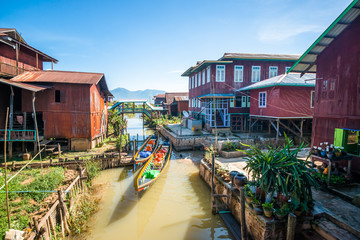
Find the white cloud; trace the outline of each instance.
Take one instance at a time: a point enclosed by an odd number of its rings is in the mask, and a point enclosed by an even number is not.
[[[267,42],[272,41],[272,42],[283,41],[301,34],[311,32],[320,32],[323,30],[321,26],[315,25],[298,25],[298,26],[285,23],[272,23],[274,24],[270,24],[263,27],[258,34],[259,38],[259,40],[263,42]]]

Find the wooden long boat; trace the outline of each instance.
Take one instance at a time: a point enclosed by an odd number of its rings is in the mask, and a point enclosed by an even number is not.
[[[147,161],[152,157],[158,146],[159,140],[159,138],[157,134],[153,134],[155,135],[150,135],[136,153],[134,157],[134,160],[136,165],[145,163]],[[146,151],[151,153],[149,155],[145,157],[141,156],[143,154],[140,152],[144,152],[148,149],[145,149],[149,146],[151,146],[151,151]]]
[[[172,149],[172,145],[168,142],[166,141],[158,147],[153,156],[148,160],[139,173],[135,183],[135,187],[138,192],[142,191],[146,189],[152,185],[161,175],[169,164],[171,156]]]

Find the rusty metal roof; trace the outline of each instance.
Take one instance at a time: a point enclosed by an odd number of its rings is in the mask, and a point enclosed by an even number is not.
[[[169,92],[165,93],[166,100],[166,104],[171,104],[174,100],[175,97],[184,96],[188,96],[188,92]]]
[[[354,0],[334,21],[319,37],[306,51],[292,67],[287,72],[300,72],[302,75],[306,73],[316,73],[316,65],[317,57],[338,37],[360,14],[360,0]]]
[[[29,91],[36,92],[42,91],[53,87],[50,86],[45,86],[33,84],[24,83],[11,81],[12,80],[2,79],[0,77],[0,83],[6,84],[12,86],[24,89]]]
[[[31,71],[25,72],[11,79],[12,81],[21,82],[41,82],[62,83],[85,84],[96,84],[104,77],[104,73],[91,73],[83,72],[61,71],[47,70],[45,71]]]
[[[69,71],[61,71],[47,70],[45,71],[31,71],[25,72],[11,79],[11,80],[15,82],[30,83],[57,83],[80,84],[88,84],[90,85],[95,84],[99,84],[102,91],[108,96],[112,96],[112,95],[107,86],[104,74],[102,73],[77,72]]]
[[[155,98],[165,98],[165,94],[158,94],[153,97]]]

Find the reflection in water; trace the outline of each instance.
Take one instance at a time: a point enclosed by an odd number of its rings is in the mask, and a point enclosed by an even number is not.
[[[136,175],[131,167],[105,170],[93,183],[98,184],[108,183],[103,193],[99,210],[88,224],[93,231],[85,239],[143,239],[147,240],[178,239],[232,239],[219,215],[213,216],[211,212],[210,189],[199,177],[198,163],[201,158],[202,152],[181,152],[184,159],[180,159],[180,153],[173,152],[171,163],[167,169],[151,187],[139,195],[133,187],[133,179]],[[135,116],[128,119],[128,131],[132,138],[139,133],[139,141],[154,132],[142,128],[142,119]]]

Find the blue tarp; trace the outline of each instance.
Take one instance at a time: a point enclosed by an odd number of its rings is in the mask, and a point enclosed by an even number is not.
[[[142,158],[146,158],[150,156],[151,154],[151,152],[149,151],[141,151],[143,152],[139,152],[139,156]]]

